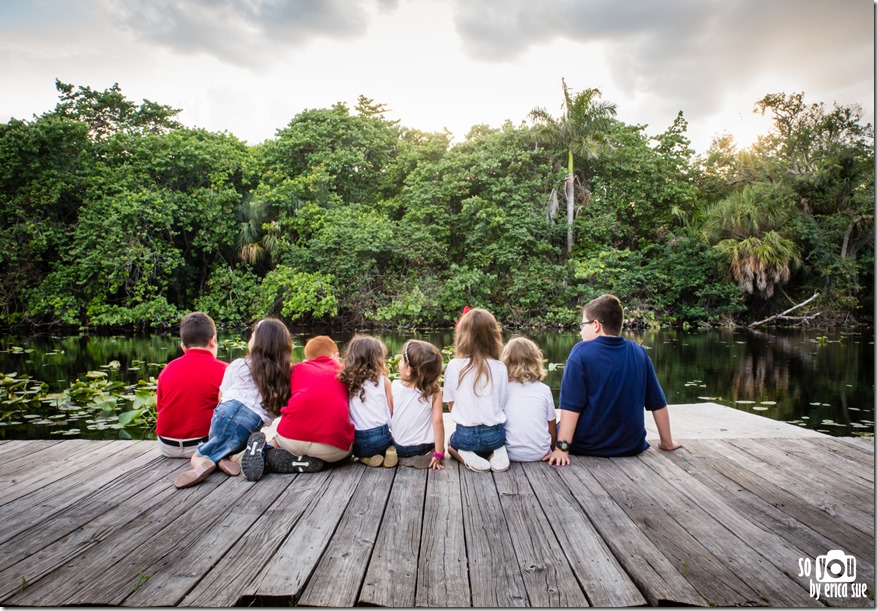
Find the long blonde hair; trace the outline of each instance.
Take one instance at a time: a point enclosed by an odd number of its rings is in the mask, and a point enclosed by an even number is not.
[[[461,370],[458,381],[458,386],[462,381],[464,376],[475,367],[476,374],[473,385],[474,392],[479,380],[484,376],[487,381],[491,381],[491,374],[487,362],[490,357],[499,361],[502,351],[502,332],[499,324],[491,313],[484,309],[474,308],[462,317],[459,322],[455,333],[455,355],[459,358],[467,358],[468,362]]]

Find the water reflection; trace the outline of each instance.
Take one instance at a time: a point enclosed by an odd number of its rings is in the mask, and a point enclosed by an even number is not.
[[[862,434],[874,431],[874,339],[872,335],[803,330],[760,331],[723,329],[691,332],[672,330],[626,332],[626,337],[642,344],[649,352],[670,404],[698,403],[708,400],[834,435]],[[51,392],[63,390],[74,380],[84,378],[85,373],[118,360],[119,368],[109,371],[110,378],[132,384],[157,375],[164,363],[180,355],[179,337],[169,333],[146,336],[37,336],[0,338],[0,372],[26,374],[47,383]],[[533,330],[506,335],[523,334],[538,342],[549,362],[563,364],[579,337],[576,333]],[[440,347],[453,345],[452,330],[423,332],[382,332],[377,334],[386,344],[391,355],[399,352],[409,338],[423,339]],[[12,426],[0,420],[0,438],[50,438],[51,428],[26,423]],[[246,332],[220,333],[220,359],[233,360],[246,352]],[[313,332],[294,330],[294,361],[302,360],[304,342],[311,336],[328,330]],[[557,401],[563,369],[559,367],[549,373],[546,383],[551,387]],[[82,438],[111,438],[119,433],[111,431],[83,431]],[[330,333],[342,346],[353,333]]]

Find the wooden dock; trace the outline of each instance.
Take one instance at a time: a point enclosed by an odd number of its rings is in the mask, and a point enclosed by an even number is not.
[[[611,459],[574,457],[571,467],[559,468],[542,463],[515,464],[504,473],[473,473],[451,461],[443,471],[372,468],[353,463],[314,474],[268,475],[256,483],[215,472],[200,486],[176,491],[171,482],[188,462],[160,457],[153,442],[46,440],[0,442],[0,606],[269,606],[520,607],[624,607],[644,605],[754,606],[875,606],[875,467],[873,439],[831,437],[754,416],[742,420],[736,411],[716,405],[671,406],[672,427],[685,448],[670,454],[652,448],[637,457]],[[856,558],[856,579],[813,597],[816,558],[836,549]],[[798,576],[805,559],[811,576]]]

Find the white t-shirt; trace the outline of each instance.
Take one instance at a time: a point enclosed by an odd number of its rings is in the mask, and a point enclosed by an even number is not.
[[[350,418],[356,430],[366,430],[391,424],[391,418],[384,384],[385,376],[380,376],[377,381],[367,381],[362,385],[365,392],[365,399],[361,401],[359,392],[349,399]]]
[[[551,451],[551,439],[547,423],[556,419],[556,415],[553,397],[550,389],[545,383],[532,381],[524,383],[509,381],[508,394],[505,410],[507,419],[505,425],[507,454],[510,460],[522,462],[538,461]]]
[[[240,358],[231,362],[226,369],[220,387],[221,401],[237,400],[261,417],[265,424],[271,424],[273,417],[262,407],[262,397],[252,377],[249,365],[249,359]]]
[[[473,386],[477,373],[475,367],[471,368],[459,383],[458,380],[460,372],[469,362],[470,358],[453,358],[445,369],[443,396],[443,402],[455,402],[451,411],[452,420],[457,424],[463,426],[475,426],[479,425],[494,426],[505,422],[504,406],[507,397],[508,375],[506,366],[500,360],[488,359],[487,363],[490,376],[487,380],[485,376],[480,378],[475,390]]]
[[[394,406],[392,417],[391,428],[393,440],[399,445],[406,446],[412,446],[426,444],[433,444],[435,440],[432,417],[432,397],[425,399],[417,388],[405,386],[401,380],[397,379],[393,381],[391,386]]]

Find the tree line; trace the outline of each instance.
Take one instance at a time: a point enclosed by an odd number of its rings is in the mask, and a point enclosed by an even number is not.
[[[0,324],[167,327],[195,308],[221,322],[238,325],[271,314],[294,324],[342,324],[354,326],[442,326],[452,324],[464,305],[486,307],[507,325],[562,325],[576,322],[576,306],[608,291],[621,297],[632,325],[741,325],[781,312],[817,293],[803,310],[814,324],[869,324],[874,306],[874,134],[858,107],[807,103],[803,93],[765,95],[755,109],[772,117],[774,127],[751,147],[739,149],[730,135],[717,136],[707,153],[696,157],[686,136],[687,123],[682,113],[661,134],[615,119],[615,105],[602,100],[599,89],[573,90],[562,80],[562,105],[558,114],[537,108],[519,125],[473,126],[462,142],[453,143],[448,132],[423,132],[386,119],[386,106],[361,96],[353,110],[344,104],[302,111],[266,142],[250,147],[231,134],[184,127],[175,119],[181,110],[146,100],[136,105],[116,85],[103,91],[56,81],[60,101],[50,113],[0,125],[0,235]]]

